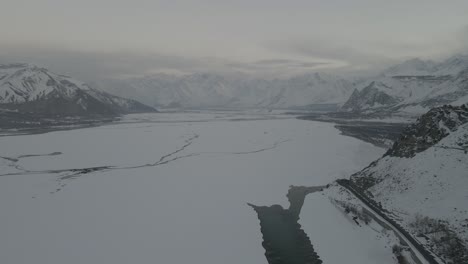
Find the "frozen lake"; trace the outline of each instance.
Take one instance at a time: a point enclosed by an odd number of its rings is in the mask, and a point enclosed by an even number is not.
[[[280,204],[287,208],[286,193],[290,184],[313,186],[326,184],[337,178],[349,176],[382,154],[384,150],[350,137],[341,136],[332,124],[299,120],[287,115],[261,115],[230,112],[226,113],[163,113],[126,116],[122,122],[98,127],[30,135],[0,137],[0,201],[1,220],[0,231],[0,262],[10,264],[145,263],[204,263],[266,263],[258,219],[255,212],[245,203],[249,202],[259,205]],[[85,169],[93,167],[106,167],[95,171]]]

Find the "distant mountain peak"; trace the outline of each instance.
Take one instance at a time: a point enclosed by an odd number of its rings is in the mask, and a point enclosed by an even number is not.
[[[59,75],[52,72],[45,68],[39,67],[33,64],[21,63],[15,63],[0,65],[0,108],[13,109],[22,112],[27,112],[39,114],[70,115],[109,114],[117,114],[129,112],[148,111],[153,111],[155,110],[135,101],[122,98],[94,89],[84,83],[63,75]]]

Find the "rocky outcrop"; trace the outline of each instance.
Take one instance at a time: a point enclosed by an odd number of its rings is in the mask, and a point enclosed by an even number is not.
[[[391,176],[390,168],[384,169],[378,168],[392,166],[392,158],[411,158],[420,153],[434,146],[443,139],[455,131],[461,126],[468,123],[468,109],[466,105],[458,106],[452,106],[448,105],[433,109],[419,118],[415,123],[407,127],[389,150],[379,159],[373,162],[363,170],[352,175],[351,178],[356,185],[365,190],[377,184],[386,178]],[[453,148],[459,148],[460,151],[464,151],[463,147],[466,142],[459,142]]]
[[[435,144],[455,130],[460,126],[468,122],[468,110],[465,104],[459,107],[447,105],[442,107],[434,108],[419,118],[416,122],[405,129],[399,139],[394,143],[393,147],[388,150],[385,155],[396,157],[402,157],[407,158],[414,157],[414,155],[427,149]]]

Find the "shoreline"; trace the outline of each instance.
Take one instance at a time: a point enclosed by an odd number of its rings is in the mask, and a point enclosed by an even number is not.
[[[329,123],[333,123],[336,129],[340,131],[342,135],[353,137],[381,148],[387,148],[391,147],[394,141],[397,140],[401,133],[408,125],[408,123],[400,122],[386,122],[368,121],[345,119],[329,118],[322,116],[307,115],[305,116],[298,116],[297,119],[301,120],[322,122]]]
[[[263,206],[259,206],[248,203],[257,213],[260,223],[260,227],[263,238],[262,246],[265,248],[265,256],[269,264],[278,264],[282,263],[299,264],[319,264],[323,263],[319,256],[315,251],[310,239],[299,223],[299,216],[306,197],[309,194],[322,191],[326,186],[307,187],[303,186],[291,186],[286,196],[290,204],[289,208],[285,209],[280,205]]]

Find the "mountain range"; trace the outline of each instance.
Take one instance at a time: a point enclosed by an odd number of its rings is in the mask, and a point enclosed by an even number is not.
[[[135,99],[156,107],[205,108],[213,107],[226,108],[279,108],[286,109],[299,108],[306,109],[318,105],[332,105],[337,107],[330,109],[366,115],[375,115],[386,116],[390,115],[416,117],[426,112],[431,108],[447,104],[459,105],[468,102],[468,55],[458,55],[441,62],[436,62],[428,60],[412,59],[391,67],[374,76],[362,78],[352,78],[323,73],[316,73],[306,74],[285,79],[263,79],[245,75],[227,76],[211,73],[199,73],[188,75],[182,75],[158,74],[109,82],[106,87],[115,94]]]
[[[306,74],[285,79],[265,79],[242,74],[228,76],[214,73],[198,73],[186,75],[156,74],[144,77],[107,80],[100,83],[104,90],[98,90],[70,77],[53,73],[47,69],[28,64],[16,64],[0,65],[0,108],[25,112],[43,113],[57,115],[114,114],[154,111],[153,107],[158,108],[255,108],[278,109],[321,109],[351,113],[366,116],[402,116],[415,118],[431,109],[445,104],[460,105],[468,102],[468,56],[458,55],[441,62],[416,59],[412,59],[393,66],[372,77],[360,78],[341,77],[336,75],[321,73]]]
[[[431,108],[446,104],[462,104],[468,101],[468,56],[458,55],[441,62],[428,61],[417,59],[412,59],[393,66],[373,77],[343,77],[336,75],[324,73],[316,73],[306,74],[285,79],[264,79],[241,74],[228,76],[212,73],[198,73],[186,75],[174,75],[161,73],[142,77],[105,81],[103,86],[110,92],[144,102],[155,107],[184,108],[229,108],[310,109],[318,105],[330,105],[328,109],[370,115],[403,115],[415,117],[427,111]]]
[[[351,94],[354,89],[358,87],[356,82],[330,74],[316,73],[297,76],[287,79],[262,79],[244,75],[232,76],[227,76],[211,73],[197,73],[195,74],[179,76],[166,74],[158,74],[142,77],[108,82],[106,86],[112,92],[119,95],[135,99],[156,107],[206,108],[212,107],[227,108],[299,108],[317,104],[339,105],[343,103]]]

